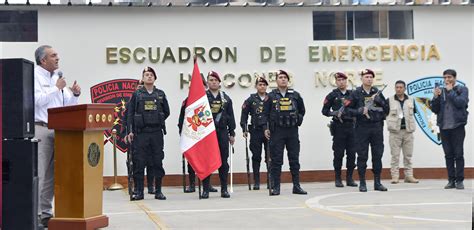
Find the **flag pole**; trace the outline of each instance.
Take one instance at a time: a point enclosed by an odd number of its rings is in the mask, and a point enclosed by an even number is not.
[[[185,194],[186,190],[186,174],[185,157],[183,153],[182,155],[182,181],[183,191]]]
[[[233,193],[233,154],[234,150],[233,146],[229,144],[229,151],[230,153],[230,148],[232,148],[232,153],[230,155],[230,193]]]
[[[198,176],[198,195],[200,201],[202,199],[201,190],[201,180]]]

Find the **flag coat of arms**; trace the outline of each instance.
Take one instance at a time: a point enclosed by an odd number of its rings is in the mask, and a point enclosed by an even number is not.
[[[185,113],[180,141],[180,148],[185,157],[196,173],[197,176],[202,180],[206,178],[221,166],[221,160],[216,132],[213,118],[208,100],[197,63],[195,62],[189,92],[185,107]]]

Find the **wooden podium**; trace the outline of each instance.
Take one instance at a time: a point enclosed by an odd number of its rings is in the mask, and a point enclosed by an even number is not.
[[[54,192],[55,196],[54,207],[54,217],[50,220],[48,225],[50,230],[85,230],[108,227],[108,217],[102,214],[103,186],[103,168],[104,140],[103,131],[112,127],[114,120],[114,104],[83,104],[79,105],[48,109],[48,128],[55,130],[54,157]]]

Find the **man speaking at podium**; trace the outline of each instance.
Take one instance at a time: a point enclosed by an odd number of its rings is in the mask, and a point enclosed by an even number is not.
[[[34,82],[35,116],[35,134],[36,138],[41,140],[38,145],[38,166],[39,188],[39,197],[38,214],[42,225],[47,228],[49,219],[53,217],[52,206],[52,202],[54,194],[54,130],[47,129],[48,115],[48,109],[58,107],[77,104],[81,91],[80,87],[75,80],[72,87],[67,87],[66,79],[58,69],[59,57],[57,52],[50,45],[42,45],[35,50],[35,58],[37,66],[35,67]]]

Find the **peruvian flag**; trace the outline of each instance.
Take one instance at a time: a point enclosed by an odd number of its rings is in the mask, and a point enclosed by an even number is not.
[[[198,66],[195,59],[190,88],[186,104],[184,121],[180,141],[180,149],[196,173],[197,176],[202,180],[206,178],[221,166],[221,160],[216,132],[213,117],[203,84]]]

